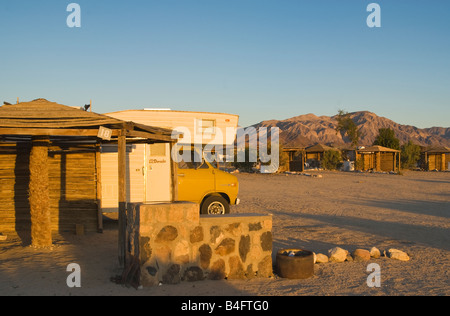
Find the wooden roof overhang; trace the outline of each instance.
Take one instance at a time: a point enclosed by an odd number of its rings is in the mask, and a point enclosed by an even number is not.
[[[11,105],[4,105],[0,107],[0,135],[2,138],[25,139],[35,136],[62,137],[95,138],[99,139],[99,129],[102,127],[111,130],[111,142],[117,142],[119,136],[125,136],[128,142],[175,142],[177,137],[172,138],[172,130],[144,125],[120,120],[104,115],[85,111],[80,109],[62,105],[48,101],[44,99],[38,99],[33,101]]]
[[[305,149],[307,153],[325,152],[326,151],[330,150],[339,151],[339,149],[332,147],[321,144],[315,144],[317,145],[310,146]]]
[[[305,151],[305,147],[285,147],[284,149],[283,147],[283,152],[294,152]]]
[[[382,152],[386,153],[387,152],[396,153],[400,153],[400,150],[397,150],[381,146],[377,145],[372,146],[361,149],[359,149],[358,152],[363,153],[367,153]]]
[[[422,150],[423,153],[432,154],[446,154],[450,153],[450,148],[443,146],[439,146],[441,147],[434,147],[426,148]]]

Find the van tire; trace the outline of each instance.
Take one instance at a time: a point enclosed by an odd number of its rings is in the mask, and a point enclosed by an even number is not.
[[[206,198],[201,205],[201,209],[200,212],[202,215],[218,215],[229,214],[230,212],[230,206],[227,200],[221,196],[215,195]]]

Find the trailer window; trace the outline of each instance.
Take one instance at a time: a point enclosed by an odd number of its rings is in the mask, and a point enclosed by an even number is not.
[[[216,122],[215,120],[209,119],[197,119],[197,133],[201,135],[213,135],[215,134]]]

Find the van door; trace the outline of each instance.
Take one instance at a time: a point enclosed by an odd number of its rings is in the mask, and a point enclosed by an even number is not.
[[[187,163],[183,161],[178,164],[178,200],[183,201],[189,201],[197,203],[201,203],[204,196],[211,193],[215,192],[216,185],[215,182],[215,169],[203,160],[203,162],[189,162]],[[193,158],[192,161],[196,161]]]
[[[146,181],[145,188],[146,202],[166,202],[171,201],[171,170],[170,149],[170,145],[165,143],[159,143],[155,144],[146,145],[146,161],[147,167],[145,172],[146,174]]]

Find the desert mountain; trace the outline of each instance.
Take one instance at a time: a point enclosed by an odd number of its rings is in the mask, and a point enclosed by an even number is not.
[[[280,121],[274,120],[264,121],[253,126],[256,128],[263,127],[279,127],[281,143],[285,146],[294,147],[306,147],[318,143],[336,146],[343,145],[350,142],[347,138],[340,133],[336,133],[336,127],[337,125],[336,116],[317,116],[313,114],[307,114]],[[450,128],[436,127],[422,129],[412,126],[399,124],[391,120],[367,111],[361,111],[352,113],[349,115],[359,128],[361,135],[359,144],[365,146],[372,145],[378,134],[379,128],[389,128],[393,130],[402,145],[410,140],[421,146],[445,146],[450,147]]]

